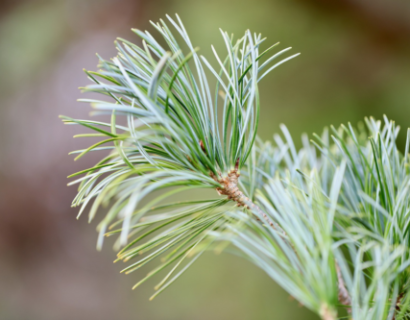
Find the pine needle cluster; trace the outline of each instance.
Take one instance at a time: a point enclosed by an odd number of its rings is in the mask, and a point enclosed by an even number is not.
[[[155,297],[171,284],[206,250],[227,250],[249,260],[260,268],[303,305],[327,320],[337,319],[341,309],[353,320],[408,319],[410,307],[409,287],[410,283],[410,186],[409,155],[410,133],[403,154],[397,146],[398,127],[385,117],[381,122],[370,118],[355,128],[350,125],[326,128],[323,133],[312,138],[302,137],[302,148],[296,148],[291,136],[285,126],[281,127],[282,133],[274,136],[273,142],[263,142],[257,135],[260,107],[258,84],[268,73],[297,54],[282,58],[290,48],[272,54],[275,45],[261,51],[265,39],[248,31],[238,40],[221,30],[227,53],[222,57],[213,49],[218,66],[214,68],[193,46],[178,15],[175,20],[167,16],[171,29],[163,20],[153,25],[166,44],[165,48],[148,32],[133,30],[141,39],[141,47],[123,39],[117,41],[118,56],[110,61],[99,58],[99,72],[85,71],[93,83],[83,90],[103,94],[108,99],[83,101],[90,102],[96,114],[110,115],[110,121],[78,120],[62,116],[65,124],[78,124],[94,132],[79,135],[83,137],[101,137],[101,141],[83,150],[75,151],[77,159],[93,151],[108,150],[108,155],[94,166],[70,176],[76,178],[69,184],[80,184],[72,206],[80,206],[79,215],[88,207],[90,221],[95,218],[101,206],[107,208],[98,225],[98,248],[102,247],[104,236],[118,236],[115,245],[119,259],[130,263],[122,272],[130,273],[151,262],[155,268],[136,284],[134,288],[159,273],[166,272],[156,287]],[[215,196],[208,199],[187,197],[183,201],[173,202],[174,195],[194,190],[215,189]],[[211,88],[210,81],[216,82],[216,88]]]

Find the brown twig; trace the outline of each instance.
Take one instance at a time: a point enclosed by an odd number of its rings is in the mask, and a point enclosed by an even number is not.
[[[341,272],[340,268],[337,262],[335,261],[336,270],[338,281],[338,298],[341,304],[345,306],[346,306],[351,306],[351,299],[348,291],[345,286],[343,278]],[[351,308],[350,307],[346,309],[350,315],[351,312]]]
[[[396,310],[395,314],[392,319],[393,320],[397,319],[396,318],[396,314],[400,312],[401,310],[400,305],[402,298],[403,300],[404,293],[400,293],[398,297],[396,302],[395,309]]]
[[[232,201],[236,202],[239,207],[244,207],[254,211],[261,215],[270,226],[275,228],[276,227],[274,222],[270,220],[268,216],[250,199],[244,195],[242,191],[239,190],[238,185],[238,179],[240,175],[238,171],[238,167],[239,163],[237,161],[234,169],[230,171],[226,177],[218,176],[212,173],[209,174],[214,180],[221,184],[221,187],[215,188],[219,195],[224,195],[228,197]]]
[[[226,177],[222,177],[221,174],[217,176],[211,172],[210,175],[216,182],[220,183],[221,187],[215,188],[219,195],[224,195],[228,197],[232,201],[236,202],[237,206],[246,208],[252,211],[257,214],[256,219],[260,220],[258,215],[262,217],[266,222],[270,226],[277,231],[282,233],[281,237],[283,237],[286,241],[286,233],[282,230],[278,224],[272,221],[262,209],[258,206],[249,198],[245,196],[238,186],[238,180],[240,176],[239,169],[239,157],[235,164],[235,168],[228,173]]]

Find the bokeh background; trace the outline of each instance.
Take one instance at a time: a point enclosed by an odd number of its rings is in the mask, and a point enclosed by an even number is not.
[[[285,123],[296,138],[302,131],[312,135],[326,125],[360,121],[365,115],[381,118],[384,113],[404,128],[410,127],[410,2],[406,0],[247,0],[0,0],[0,320],[108,319],[171,320],[214,319],[221,320],[316,319],[309,311],[300,306],[263,273],[245,261],[227,254],[208,253],[171,287],[152,302],[147,301],[155,282],[150,282],[132,292],[132,286],[143,274],[120,275],[121,265],[111,264],[115,256],[109,245],[100,253],[95,250],[96,237],[95,224],[88,225],[85,217],[76,221],[76,209],[69,208],[76,189],[67,187],[66,175],[94,164],[96,156],[88,156],[77,163],[66,153],[84,146],[88,142],[71,139],[80,128],[63,126],[58,117],[59,113],[75,117],[88,117],[89,106],[75,102],[80,95],[78,87],[88,83],[81,68],[96,69],[96,52],[107,58],[115,55],[113,40],[119,36],[138,42],[130,27],[153,30],[147,21],[162,18],[167,14],[179,13],[194,42],[204,55],[211,55],[210,44],[223,49],[218,27],[240,36],[248,28],[268,37],[268,43],[281,42],[280,48],[291,46],[302,55],[277,69],[261,83],[262,109],[260,136],[270,139],[280,123]]]

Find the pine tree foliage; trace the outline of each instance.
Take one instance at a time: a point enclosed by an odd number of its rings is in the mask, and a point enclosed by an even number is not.
[[[248,31],[238,41],[221,30],[227,54],[221,58],[213,47],[217,68],[197,52],[178,16],[153,25],[162,38],[163,47],[149,32],[134,30],[141,40],[141,47],[120,38],[116,43],[119,56],[109,61],[99,58],[100,72],[85,71],[93,84],[83,89],[87,92],[96,92],[106,96],[105,100],[88,100],[98,115],[110,115],[110,121],[81,120],[61,117],[66,124],[78,124],[94,132],[76,135],[82,137],[101,137],[100,141],[86,149],[73,152],[80,158],[92,151],[108,150],[108,154],[94,166],[69,176],[80,187],[72,205],[80,207],[79,215],[88,208],[90,221],[96,217],[100,207],[106,208],[97,228],[99,233],[97,248],[101,248],[105,236],[118,236],[115,245],[119,259],[129,263],[123,272],[130,273],[152,262],[153,268],[134,288],[159,273],[163,274],[162,280],[156,285],[154,297],[170,285],[206,250],[227,250],[249,260],[260,268],[302,304],[326,320],[337,319],[341,308],[351,319],[409,319],[410,297],[407,293],[410,283],[410,203],[409,194],[410,184],[409,161],[410,133],[403,154],[395,143],[400,130],[392,121],[367,119],[355,129],[350,125],[327,129],[310,139],[302,136],[302,148],[297,149],[286,127],[282,126],[282,134],[274,136],[273,142],[263,142],[257,135],[260,108],[258,82],[274,69],[297,54],[283,57],[289,48],[273,53],[275,45],[262,50],[265,39]],[[195,189],[216,190],[215,196],[206,199],[183,195]],[[175,202],[173,198],[177,193],[187,200]]]

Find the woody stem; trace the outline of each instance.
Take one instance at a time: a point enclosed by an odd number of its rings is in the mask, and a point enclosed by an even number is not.
[[[269,219],[265,212],[261,209],[250,199],[244,195],[242,191],[239,190],[238,185],[238,179],[240,175],[237,168],[231,170],[226,177],[217,176],[211,173],[211,177],[216,181],[221,184],[222,187],[216,188],[217,192],[221,195],[225,195],[231,200],[237,203],[238,206],[247,208],[251,210],[261,216],[269,225],[275,229],[279,228],[279,226]]]

